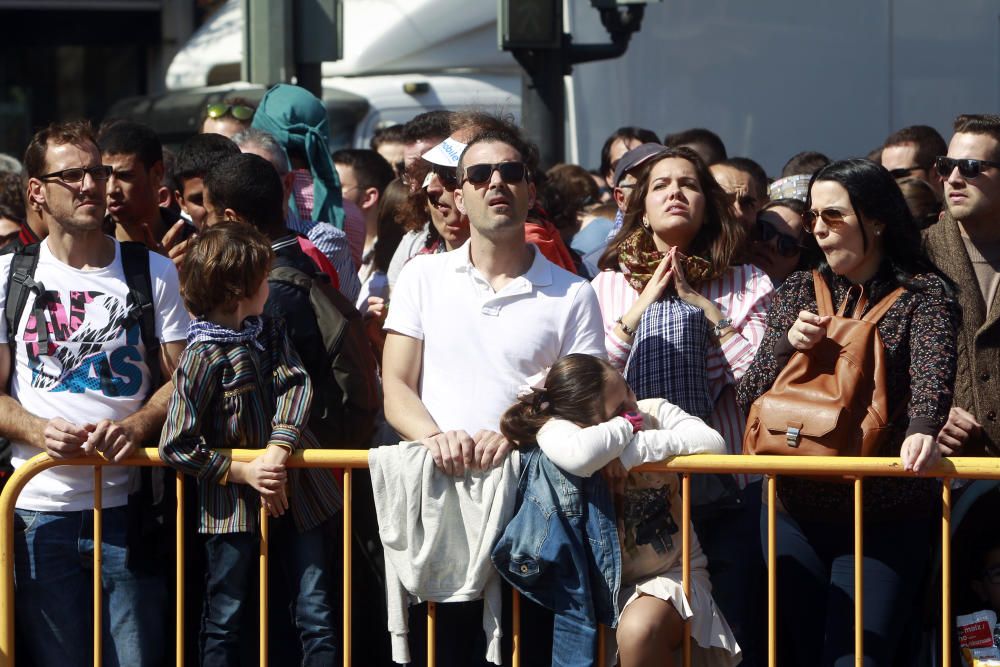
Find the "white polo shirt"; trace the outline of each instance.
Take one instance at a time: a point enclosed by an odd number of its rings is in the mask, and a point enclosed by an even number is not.
[[[567,354],[577,352],[606,358],[601,312],[594,291],[587,281],[551,263],[532,245],[534,260],[528,271],[496,292],[470,261],[471,240],[449,253],[416,256],[405,266],[394,289],[385,329],[424,341],[420,389],[421,399],[441,430],[466,430],[471,436],[481,429],[498,430],[501,415],[516,400],[518,390],[527,380]]]

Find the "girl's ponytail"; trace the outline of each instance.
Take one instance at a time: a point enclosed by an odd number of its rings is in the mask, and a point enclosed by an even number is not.
[[[528,394],[519,398],[517,402],[506,411],[501,418],[500,425],[500,433],[517,447],[529,446],[535,442],[539,429],[552,417],[551,410],[551,403],[545,399],[545,389],[535,388]]]

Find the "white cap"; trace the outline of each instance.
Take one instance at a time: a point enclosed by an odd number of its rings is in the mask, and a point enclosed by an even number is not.
[[[446,139],[423,154],[421,157],[425,160],[434,164],[450,167],[457,167],[461,155],[467,146],[466,144],[451,138]]]

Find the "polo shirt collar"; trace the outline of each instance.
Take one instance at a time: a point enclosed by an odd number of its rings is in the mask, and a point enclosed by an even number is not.
[[[527,244],[535,256],[527,272],[515,280],[525,280],[533,286],[547,286],[553,283],[552,265],[542,254],[534,244]],[[463,272],[471,275],[475,268],[471,262],[471,238],[460,247],[446,254],[449,269],[456,272]]]

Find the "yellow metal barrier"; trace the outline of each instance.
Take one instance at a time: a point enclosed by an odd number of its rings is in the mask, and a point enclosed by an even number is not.
[[[862,497],[864,477],[915,477],[914,473],[905,471],[897,458],[849,458],[696,455],[643,466],[638,470],[665,472],[670,471],[682,474],[682,572],[685,594],[690,591],[690,473],[737,472],[766,475],[768,540],[768,665],[776,666],[776,588],[775,537],[776,475],[845,476],[854,478],[855,514],[855,663],[861,665],[863,661]],[[42,454],[25,463],[11,476],[0,498],[0,576],[0,667],[14,666],[14,508],[18,495],[31,478],[44,470],[61,465],[93,466],[95,478],[94,543],[94,640],[93,653],[95,664],[100,665],[102,652],[101,519],[101,469],[110,463],[96,456],[58,461]],[[344,666],[351,666],[351,592],[352,468],[367,468],[367,450],[310,450],[294,454],[286,464],[291,467],[344,469],[343,646]],[[178,665],[184,664],[183,607],[185,529],[183,523],[185,496],[179,472],[176,483],[177,495],[176,574],[175,647]],[[1000,459],[952,458],[921,475],[925,477],[1000,479]],[[268,521],[262,510],[259,569],[260,583],[260,664],[267,664],[267,583]],[[942,575],[941,665],[951,666],[950,577]],[[945,483],[942,493],[941,537],[942,571],[948,573],[951,562],[950,532],[951,488]],[[520,597],[513,595],[513,652],[511,664],[520,665]],[[145,449],[123,462],[125,466],[163,466],[156,449]],[[435,665],[435,605],[428,603],[428,667]],[[251,461],[261,450],[236,450],[224,452],[239,461]],[[690,635],[686,630],[683,645],[684,665],[690,665]],[[603,651],[597,661],[604,663]]]

